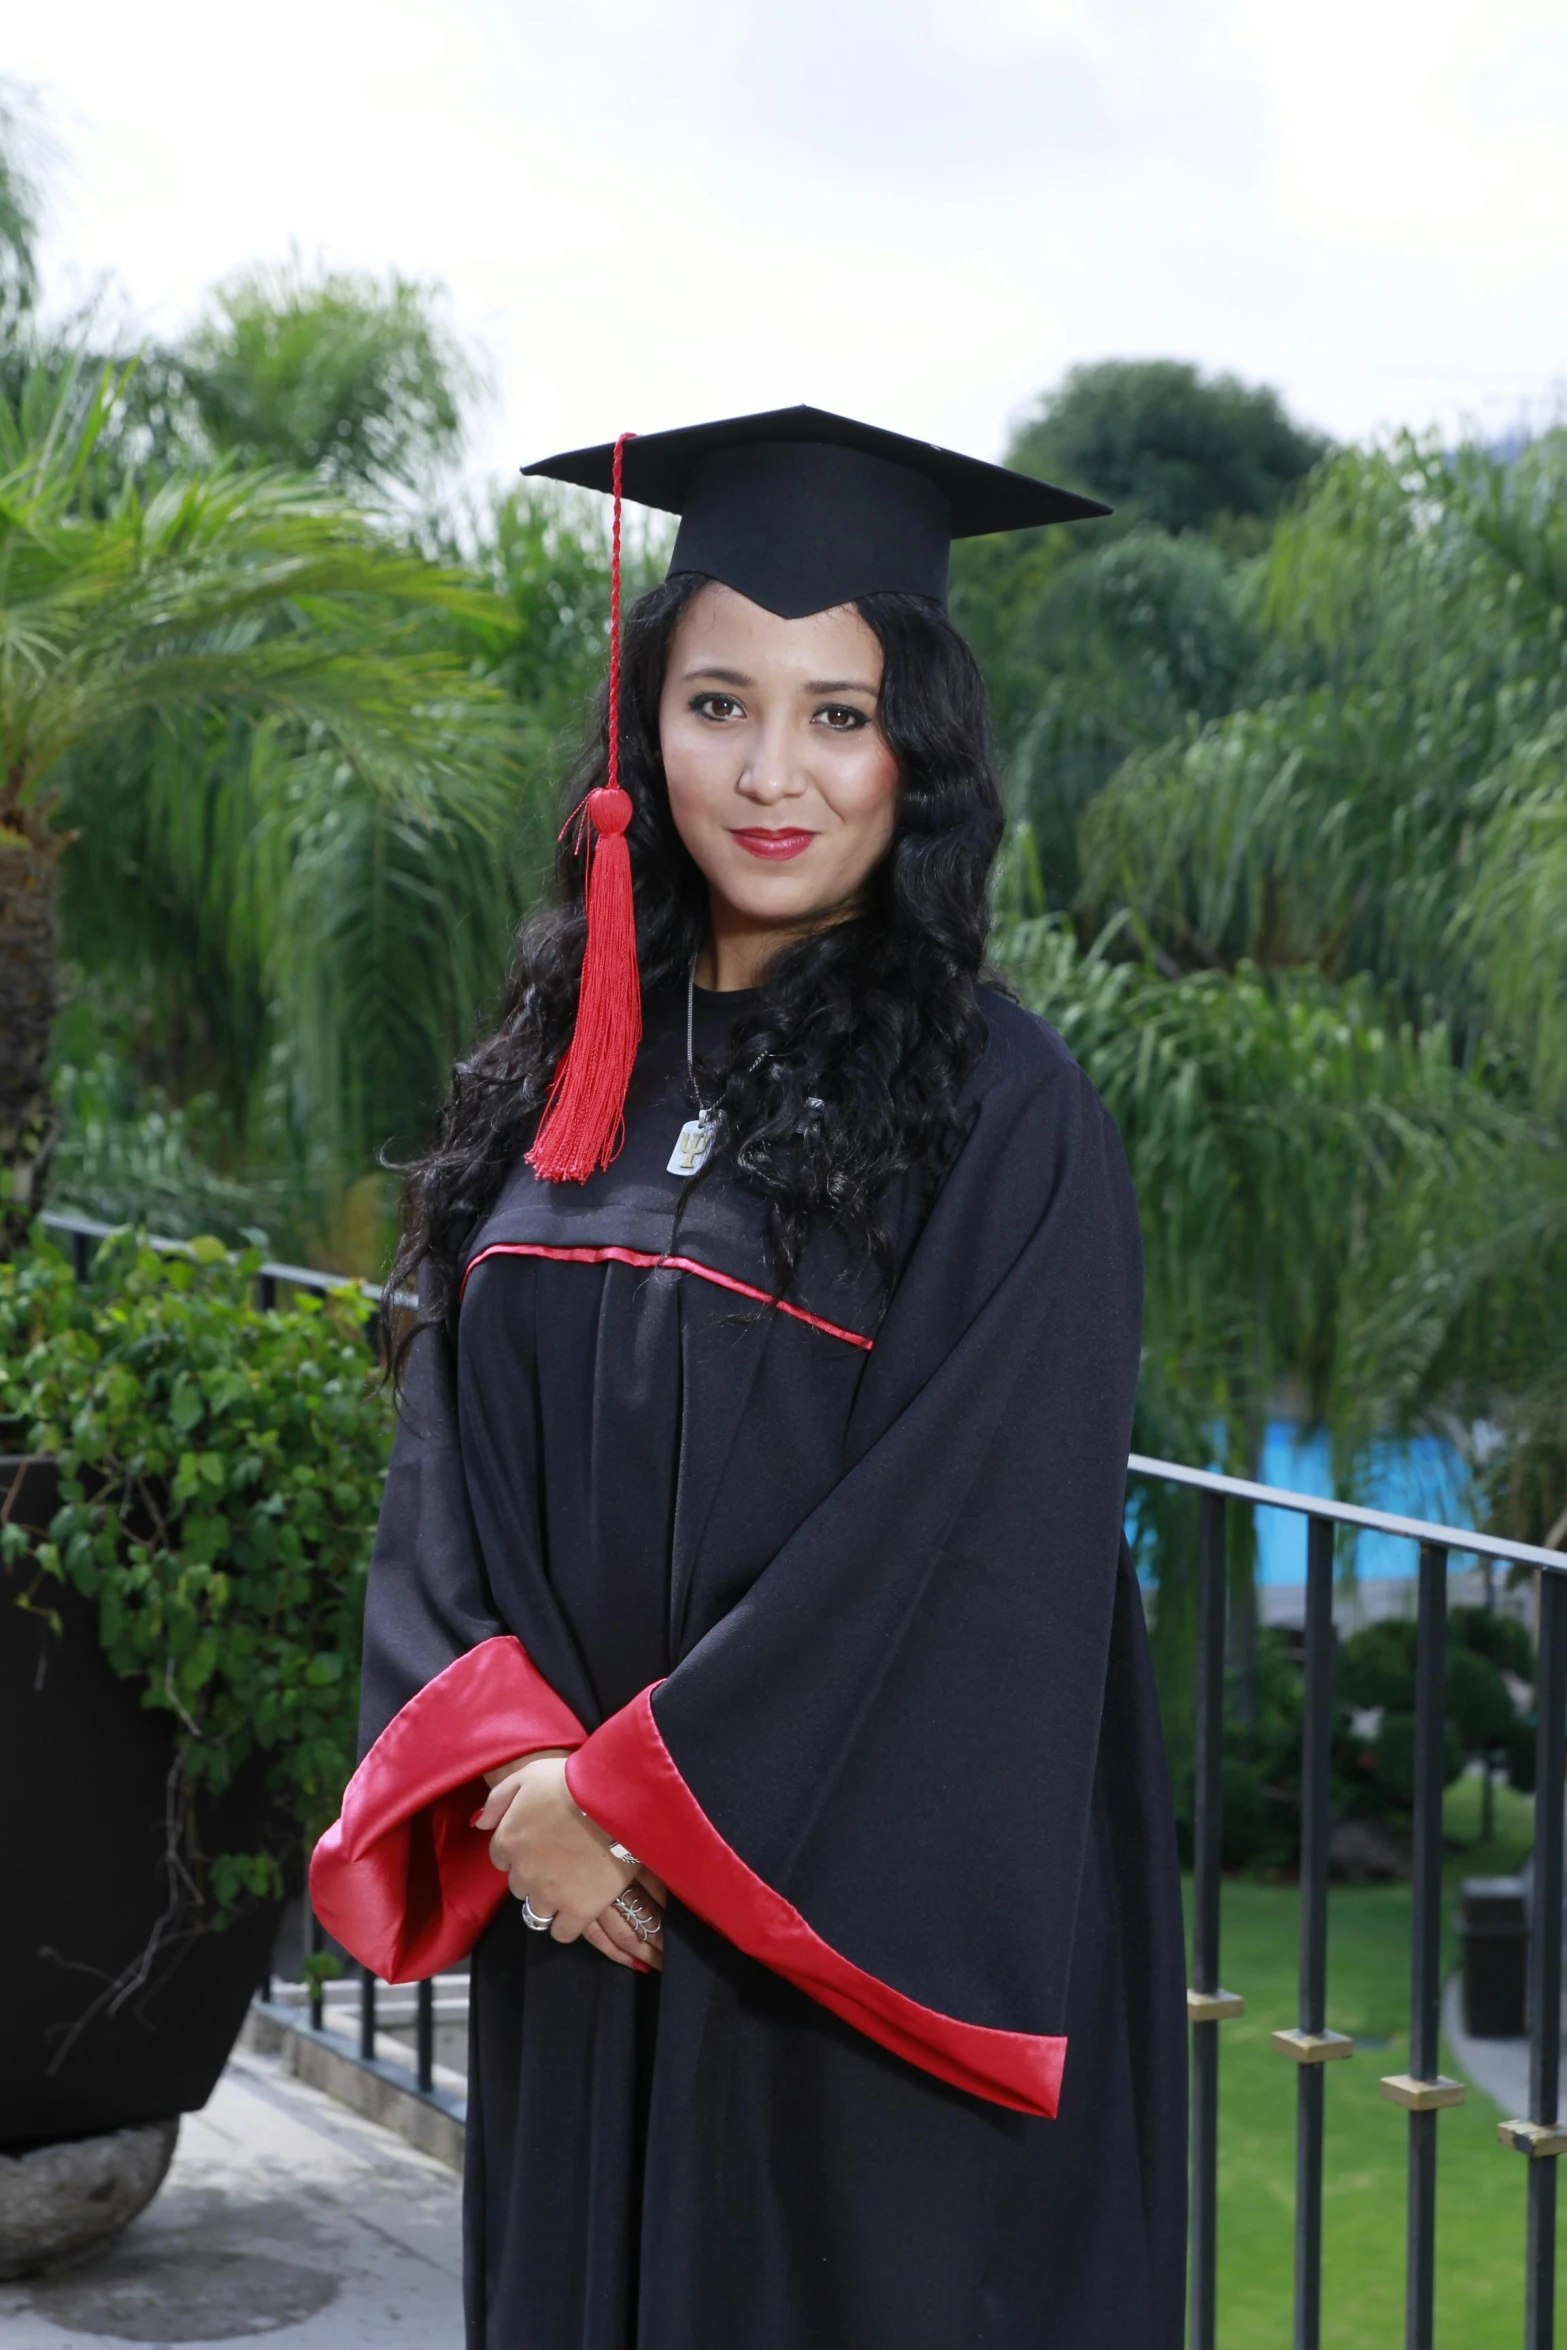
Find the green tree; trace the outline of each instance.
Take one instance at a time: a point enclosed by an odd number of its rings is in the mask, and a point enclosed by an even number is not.
[[[1244,384],[1232,375],[1205,377],[1193,365],[1173,360],[1109,361],[1073,368],[1056,388],[1043,396],[1015,434],[1006,462],[1102,498],[1129,516],[1172,533],[1212,529],[1220,521],[1271,517],[1326,453],[1326,439],[1295,424],[1272,389]]]
[[[0,330],[12,334],[36,301],[38,286],[36,253],[42,218],[42,195],[39,171],[28,147],[37,145],[27,100],[9,84],[0,80]]]
[[[1199,533],[1178,538],[1139,526],[1068,558],[1021,564],[1007,585],[1003,548],[999,578],[989,548],[978,580],[1001,589],[987,610],[969,565],[960,567],[953,610],[980,652],[1005,759],[1011,805],[1032,826],[1049,904],[1065,908],[1079,888],[1078,825],[1085,808],[1127,758],[1230,710],[1246,692],[1261,644],[1248,604],[1242,567]]]
[[[436,291],[394,275],[384,286],[365,274],[332,273],[312,283],[295,262],[280,269],[247,271],[217,291],[207,316],[176,356],[185,392],[211,451],[250,463],[279,464],[354,491],[426,493],[462,452],[465,407],[481,387],[474,365],[441,319]]]
[[[1403,1100],[1390,1127],[1365,1102],[1354,1119],[1408,1203],[1368,1255],[1372,1225],[1337,1194],[1305,1097],[1297,1104],[1298,1168],[1246,1174],[1222,1223],[1233,1246],[1259,1181],[1339,1231],[1345,1280],[1304,1284],[1280,1327],[1279,1371],[1300,1379],[1336,1429],[1490,1424],[1503,1438],[1478,1466],[1492,1520],[1520,1536],[1562,1542],[1567,1524],[1567,1346],[1554,1302],[1567,1275],[1567,1179],[1562,1176],[1567,958],[1560,837],[1567,837],[1567,537],[1567,436],[1549,435],[1509,464],[1471,447],[1452,454],[1408,439],[1332,459],[1305,500],[1281,520],[1259,584],[1264,637],[1248,705],[1132,754],[1083,815],[1079,916],[1089,937],[1105,926],[1173,996],[1221,1021],[1259,983],[1294,998],[1308,985],[1347,1021],[1360,1001],[1388,1033],[1415,1041],[1434,1081],[1445,1068],[1470,1141],[1435,1188],[1407,1173],[1406,1141],[1436,1139],[1437,1094]],[[1207,1063],[1223,1036],[1204,1026],[1199,1053]],[[1200,1161],[1188,1160],[1182,1191],[1201,1187]]]
[[[220,840],[225,951],[248,955],[310,996],[292,1032],[313,1073],[318,1114],[364,1115],[365,1007],[393,1008],[401,973],[427,955],[443,973],[436,1011],[443,1057],[461,1035],[462,991],[488,952],[449,930],[454,909],[443,862],[463,865],[462,911],[472,911],[471,875],[503,838],[517,785],[507,704],[441,636],[456,618],[485,616],[491,602],[469,579],[393,544],[351,506],[308,479],[223,465],[171,478],[145,497],[127,481],[104,503],[89,495],[95,451],[121,382],[107,370],[90,383],[35,377],[16,417],[0,407],[0,1170],[5,1238],[13,1244],[40,1202],[57,1127],[45,1070],[59,992],[56,888],[71,829],[142,778],[101,753],[148,724],[218,726],[237,717],[252,730],[250,758],[216,763],[209,793],[171,792],[159,846],[166,867],[202,868],[209,836]],[[323,891],[300,885],[300,874],[320,871],[329,841],[354,841],[357,925],[322,932]],[[428,995],[416,1026],[432,1059]]]
[[[1567,734],[1567,435],[1555,434],[1508,465],[1475,448],[1453,455],[1409,439],[1335,458],[1310,499],[1280,524],[1260,586],[1268,647],[1254,704],[1128,764],[1089,815],[1084,832],[1085,908],[1093,916],[1125,903],[1178,960],[1205,963],[1308,961],[1325,970],[1368,970],[1403,991],[1411,1008],[1433,999],[1470,1034],[1485,1026],[1529,1061],[1534,1081],[1552,1091],[1567,998],[1557,833],[1567,829],[1563,752]]]
[[[513,766],[503,809],[477,827],[452,814],[439,832],[380,820],[374,808],[339,791],[301,792],[297,755],[271,722],[232,708],[144,718],[71,762],[61,815],[77,832],[62,895],[66,948],[88,975],[91,1001],[66,1021],[66,1056],[90,1068],[107,1042],[153,1091],[143,1105],[110,1071],[76,1084],[74,1099],[96,1104],[94,1157],[72,1156],[78,1198],[122,1199],[126,1164],[156,1165],[167,1148],[167,1099],[192,1109],[208,1146],[222,1134],[265,1192],[249,1220],[272,1224],[284,1176],[318,1216],[388,1148],[397,1156],[422,1140],[450,1065],[499,989],[516,920],[539,892],[560,824],[559,783],[603,680],[609,601],[608,545],[598,513],[520,491],[468,511],[446,554],[453,572],[459,536],[481,593],[435,616],[423,634],[489,688],[505,718]],[[119,1101],[129,1129],[113,1147],[104,1108]],[[208,1095],[223,1114],[217,1128],[196,1107]]]
[[[1064,909],[1078,891],[1078,820],[1108,779],[1134,754],[1153,751],[1257,698],[1263,643],[1256,575],[1276,508],[1319,460],[1325,444],[1290,421],[1272,392],[1226,379],[1209,382],[1181,363],[1164,361],[1078,369],[1042,398],[1007,453],[1012,463],[1100,490],[1119,506],[1110,520],[958,545],[953,562],[953,613],[976,648],[991,694],[1013,811],[1032,825],[1048,902]]]

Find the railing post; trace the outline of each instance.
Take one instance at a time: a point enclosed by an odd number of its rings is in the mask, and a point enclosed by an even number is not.
[[[72,1263],[76,1281],[81,1284],[86,1282],[90,1269],[92,1237],[87,1231],[73,1227],[70,1232]]]
[[[1293,2031],[1274,2033],[1274,2046],[1298,2064],[1294,2306],[1294,2350],[1317,2350],[1320,2342],[1323,2187],[1324,2063],[1352,2055],[1352,2039],[1326,2029],[1327,1924],[1332,1706],[1334,1526],[1330,1520],[1314,1516],[1308,1520],[1303,1720],[1298,2024]]]
[[[1486,1844],[1492,1840],[1495,1830],[1495,1791],[1492,1758],[1488,1751],[1482,1762],[1482,1795],[1481,1838]],[[1494,1615],[1496,1603],[1495,1584],[1495,1561],[1485,1557],[1480,1563],[1482,1582],[1482,1605],[1486,1615]]]
[[[1224,1496],[1204,1491],[1200,1497],[1197,1685],[1195,1729],[1193,1951],[1191,2086],[1192,2173],[1191,2177],[1190,2350],[1214,2350],[1216,2318],[1216,2234],[1218,2089],[1220,1973],[1223,1721],[1226,1584],[1226,1506]]]
[[[1434,2269],[1438,2109],[1464,2101],[1462,2084],[1444,2079],[1439,2073],[1443,1759],[1444,1745],[1447,1550],[1442,1545],[1426,1542],[1420,1546],[1414,1787],[1410,2068],[1407,2075],[1385,2077],[1382,2094],[1409,2111],[1405,2350],[1432,2350],[1434,2319]]]
[[[1526,2350],[1553,2350],[1555,2298],[1558,2100],[1561,2027],[1564,1715],[1567,1711],[1567,1575],[1538,1569],[1538,1642],[1536,1673],[1537,1736],[1534,1851],[1529,1959],[1530,2033],[1529,2121],[1545,2136],[1535,2138],[1529,2167],[1526,2254]]]
[[[309,2004],[310,2025],[313,2031],[320,2032],[324,2029],[324,1987],[319,1973],[313,1973],[310,1979]],[[306,1902],[309,1918],[309,1950],[312,1957],[320,1957],[324,1948],[324,1931],[306,1894]]]
[[[278,1303],[278,1283],[276,1274],[265,1266],[256,1276],[256,1296],[258,1309],[265,1312],[275,1311]]]
[[[360,2016],[359,2051],[362,2062],[373,2063],[376,2055],[376,1977],[369,1967],[362,1965],[360,1987]]]
[[[423,1978],[417,1984],[416,2017],[416,2054],[417,2080],[420,2091],[428,2094],[433,2090],[434,2054],[434,1984],[431,1978]]]

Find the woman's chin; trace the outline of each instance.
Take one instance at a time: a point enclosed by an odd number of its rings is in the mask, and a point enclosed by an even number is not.
[[[841,901],[839,893],[823,886],[819,877],[781,870],[737,873],[729,869],[718,889],[732,914],[749,923],[784,927],[806,923],[829,914]]]

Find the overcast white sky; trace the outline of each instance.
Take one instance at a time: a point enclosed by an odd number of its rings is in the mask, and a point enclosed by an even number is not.
[[[0,67],[36,90],[59,149],[45,266],[56,302],[111,273],[137,321],[166,336],[194,316],[206,285],[250,261],[284,256],[443,280],[454,325],[481,350],[496,390],[476,433],[475,462],[494,472],[561,446],[804,398],[991,455],[1027,398],[1081,358],[1172,354],[1276,384],[1300,414],[1341,434],[1472,416],[1492,431],[1549,412],[1567,375],[1567,7],[1562,0],[708,0],[269,0],[265,8],[225,9],[208,0],[76,0],[9,27]]]

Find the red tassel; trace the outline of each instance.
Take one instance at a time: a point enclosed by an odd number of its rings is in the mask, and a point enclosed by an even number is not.
[[[623,1142],[625,1097],[641,1038],[641,1003],[630,854],[625,836],[634,808],[619,782],[620,596],[621,493],[624,434],[617,441],[614,454],[608,771],[606,784],[589,793],[578,815],[579,837],[588,861],[585,901],[587,930],[573,1038],[559,1063],[528,1161],[541,1180],[581,1182],[613,1161]]]

